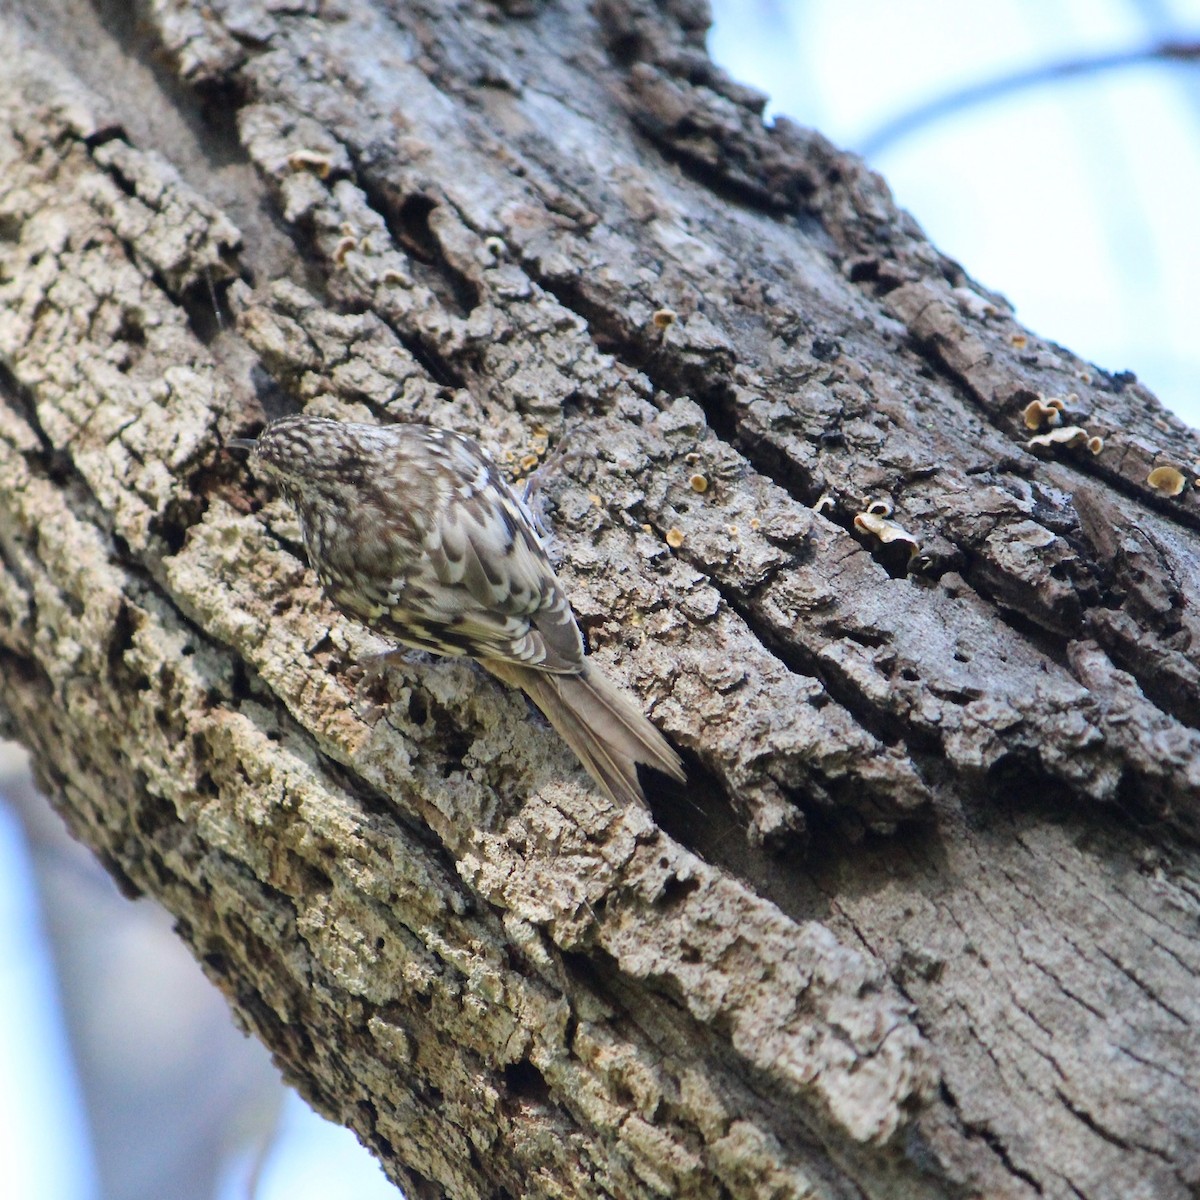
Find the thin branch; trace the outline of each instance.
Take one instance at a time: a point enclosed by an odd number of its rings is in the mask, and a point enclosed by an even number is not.
[[[1143,48],[1045,63],[958,89],[923,103],[886,122],[861,140],[858,150],[865,158],[872,159],[896,142],[925,125],[973,105],[989,102],[1005,94],[1065,79],[1151,62],[1195,62],[1200,59],[1200,41],[1168,41]]]

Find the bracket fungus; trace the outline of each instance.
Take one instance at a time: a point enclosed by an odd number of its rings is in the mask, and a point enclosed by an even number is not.
[[[1061,425],[1063,411],[1067,404],[1062,397],[1052,397],[1048,399],[1038,397],[1025,407],[1022,414],[1024,425],[1032,431],[1055,427]]]
[[[875,538],[881,545],[888,546],[895,544],[906,547],[910,559],[918,553],[920,547],[916,539],[901,526],[880,513],[868,510],[857,514],[854,518],[854,527],[860,532]]]
[[[1173,465],[1164,465],[1152,469],[1147,476],[1147,485],[1164,496],[1175,497],[1181,494],[1186,487],[1188,482],[1183,472]]]
[[[332,156],[327,152],[315,149],[301,148],[290,153],[287,160],[289,168],[294,172],[298,172],[307,170],[313,172],[319,179],[326,180],[330,177],[333,167]]]
[[[1085,428],[1075,425],[1052,429],[1046,433],[1034,436],[1028,440],[1027,445],[1029,449],[1052,449],[1057,446],[1068,448],[1089,444],[1089,433]]]
[[[1022,412],[1023,425],[1036,434],[1026,442],[1029,449],[1052,449],[1058,445],[1068,449],[1085,444],[1091,455],[1099,455],[1104,449],[1104,438],[1091,434],[1087,429],[1079,425],[1061,425],[1065,415],[1071,405],[1078,404],[1079,396],[1073,392],[1064,397],[1058,396],[1047,398],[1039,396],[1025,406]]]

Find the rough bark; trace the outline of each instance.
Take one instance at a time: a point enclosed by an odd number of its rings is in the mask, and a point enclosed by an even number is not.
[[[1198,868],[1200,503],[1147,483],[1161,464],[1196,475],[1197,439],[1129,376],[1111,377],[1040,339],[934,249],[863,165],[788,122],[762,127],[761,99],[708,64],[703,3],[312,0],[9,3],[0,35],[0,718],[35,754],[40,781],[72,827],[131,892],[158,896],[234,1011],[317,1109],[354,1128],[411,1196],[1188,1197],[1200,1188]],[[380,644],[330,609],[306,569],[289,512],[219,449],[225,438],[298,406],[338,416],[437,422],[477,435],[519,474],[573,427],[574,447],[543,489],[565,580],[594,651],[688,756],[691,788],[653,796],[654,815],[612,810],[523,701],[462,662],[402,664],[361,704],[352,666]],[[1070,394],[1069,418],[1105,444],[1032,450],[1021,412],[1034,397]],[[875,500],[908,535],[885,544],[854,524]]]

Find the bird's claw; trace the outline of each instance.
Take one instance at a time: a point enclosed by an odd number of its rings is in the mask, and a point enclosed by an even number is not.
[[[374,725],[387,709],[387,703],[380,704],[378,695],[373,695],[383,683],[385,698],[390,701],[390,693],[386,687],[386,678],[389,669],[412,661],[413,655],[422,653],[401,648],[369,656],[351,667],[348,674],[355,677],[354,700],[360,716],[369,724]]]

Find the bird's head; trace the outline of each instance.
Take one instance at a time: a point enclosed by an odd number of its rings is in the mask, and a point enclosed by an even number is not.
[[[278,419],[269,424],[256,439],[234,438],[227,443],[228,448],[248,450],[252,465],[289,492],[299,495],[312,488],[342,484],[353,484],[363,477],[365,456],[370,452],[364,441],[373,432],[372,427],[355,425],[324,418],[296,415]]]

